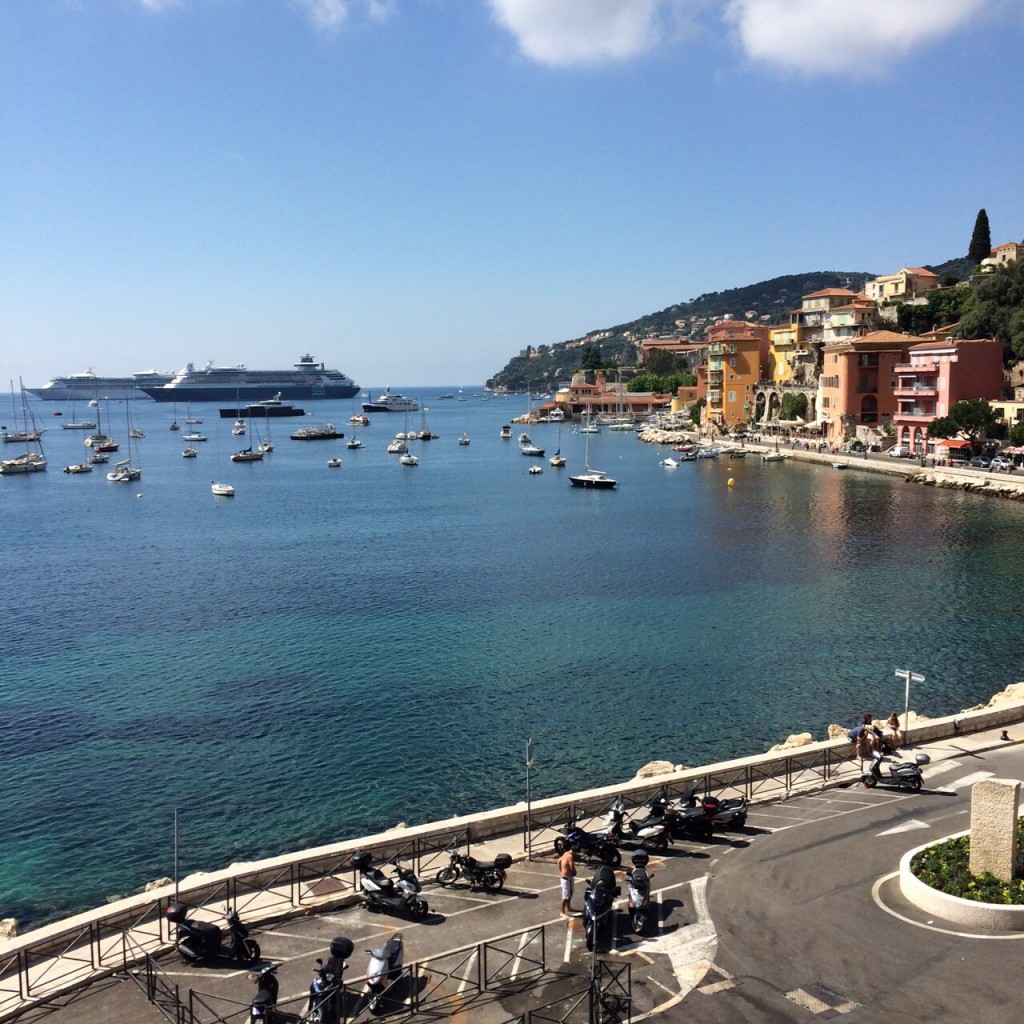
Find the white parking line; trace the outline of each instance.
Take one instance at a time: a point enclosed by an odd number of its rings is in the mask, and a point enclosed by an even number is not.
[[[957,791],[961,789],[972,785],[977,782],[993,777],[994,772],[987,772],[982,771],[969,774],[959,779],[947,783],[939,789],[940,792]]]

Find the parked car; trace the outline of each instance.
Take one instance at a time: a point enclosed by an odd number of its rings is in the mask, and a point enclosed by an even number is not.
[[[983,456],[974,456],[969,461],[969,466],[976,468],[988,468],[990,465],[990,460]]]
[[[898,458],[909,458],[911,453],[908,445],[897,445],[889,449],[888,453],[889,457]]]
[[[990,468],[994,470],[999,470],[1009,472],[1014,470],[1015,466],[1012,459],[1002,456],[996,456],[991,461]]]
[[[853,453],[860,453],[864,452],[866,447],[863,441],[858,440],[854,440],[849,442],[844,446],[844,450]]]

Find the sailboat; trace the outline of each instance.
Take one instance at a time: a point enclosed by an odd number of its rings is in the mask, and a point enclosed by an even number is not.
[[[572,486],[581,488],[598,489],[611,489],[617,487],[617,480],[608,476],[600,470],[591,469],[589,465],[589,432],[585,439],[585,456],[583,473],[570,475],[569,479]]]
[[[186,424],[190,424],[190,430],[182,435],[182,439],[188,442],[204,442],[208,440],[207,436],[196,430],[194,425],[203,423],[201,419],[193,418],[191,414],[191,402],[188,408],[188,415],[186,418]]]
[[[560,452],[561,426],[561,420],[558,420],[558,447],[555,453],[549,460],[549,464],[555,468],[564,468],[566,464],[566,459]]]
[[[180,431],[180,426],[177,420],[176,407],[176,401],[173,401],[173,418],[169,428],[172,431]]]
[[[88,419],[82,420],[75,419],[75,402],[74,391],[72,391],[71,404],[71,420],[60,423],[63,430],[95,430],[97,427],[96,423]]]
[[[128,446],[129,457],[116,463],[114,469],[107,474],[107,480],[111,482],[129,483],[141,478],[142,472],[141,466],[133,464],[131,456],[132,450],[132,441],[141,435],[141,432],[132,428],[130,418],[130,402],[125,401],[126,413],[126,423],[129,437]],[[138,460],[136,445],[136,463]]]
[[[266,422],[266,437],[261,439],[257,447],[259,452],[264,453],[273,452],[274,446],[271,437],[271,427],[270,418],[268,415]]]
[[[47,464],[42,448],[40,432],[36,429],[33,415],[30,428],[30,413],[23,384],[19,378],[22,402],[22,425],[24,429],[19,432],[26,447],[24,454],[0,462],[0,475],[11,475],[45,471]],[[12,382],[12,400],[13,398],[13,380]],[[7,434],[3,440],[8,441]]]
[[[215,481],[211,483],[211,491],[214,496],[234,497],[235,493],[233,485],[223,482]],[[219,429],[216,434],[216,446],[218,474],[219,475],[220,454],[219,437]]]
[[[21,425],[22,429],[18,430],[18,412],[13,384],[11,380],[12,411],[14,415],[15,427],[13,431],[4,430],[2,437],[3,443],[23,443],[40,441],[42,432],[37,429],[33,418],[31,430],[29,426],[27,403],[24,388],[21,386],[22,408]],[[21,385],[21,378],[18,383]]]
[[[249,462],[262,461],[264,456],[263,450],[258,449],[254,451],[251,444],[248,447],[235,453],[230,456],[230,461],[235,462]],[[232,434],[236,435],[240,433],[243,435],[247,432],[245,422],[237,419],[235,425],[232,429]],[[239,431],[238,423],[241,423],[241,430]]]
[[[88,436],[84,442],[85,447],[91,449],[93,454],[89,461],[96,463],[109,461],[107,459],[97,457],[100,455],[118,451],[119,447],[118,443],[109,436],[103,432],[99,400],[97,396],[96,400],[97,418],[97,433]]]

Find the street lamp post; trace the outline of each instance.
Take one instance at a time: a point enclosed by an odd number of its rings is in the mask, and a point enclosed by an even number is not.
[[[925,677],[910,670],[895,670],[895,676],[904,680],[906,685],[905,692],[905,708],[903,732],[903,743],[908,744],[909,726],[909,717],[910,687],[912,682],[917,683],[924,683]]]

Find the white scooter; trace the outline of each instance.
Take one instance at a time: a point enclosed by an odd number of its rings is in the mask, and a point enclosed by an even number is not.
[[[404,957],[403,933],[395,933],[384,946],[369,951],[370,957],[367,969],[368,1005],[371,1012],[375,1014],[382,1012],[384,996],[398,980],[401,976]]]
[[[401,867],[395,862],[391,862],[396,870],[396,878],[388,877],[378,868],[372,867],[372,855],[367,851],[360,851],[352,856],[351,863],[359,872],[363,905],[370,909],[385,909],[409,912],[414,918],[423,918],[428,912],[428,902],[420,895],[421,887],[419,880],[411,869]]]

